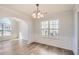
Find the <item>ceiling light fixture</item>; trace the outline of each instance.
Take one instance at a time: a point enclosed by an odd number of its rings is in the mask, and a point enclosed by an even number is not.
[[[36,9],[37,10],[33,11],[32,17],[36,19],[44,18],[45,14],[48,14],[45,12],[43,12],[39,10],[39,4],[36,4]]]

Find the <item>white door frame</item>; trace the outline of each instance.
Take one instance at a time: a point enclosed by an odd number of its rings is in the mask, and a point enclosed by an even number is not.
[[[78,17],[79,9],[75,11],[74,14],[74,26],[75,24],[74,31],[74,35],[75,33],[73,40],[73,51],[75,55],[78,55],[79,54],[78,51],[79,53],[78,48],[78,42],[79,44],[78,39],[79,41],[78,34],[78,25],[79,21],[78,23]]]

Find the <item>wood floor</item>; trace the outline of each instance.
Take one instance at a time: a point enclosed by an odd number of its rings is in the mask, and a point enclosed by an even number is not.
[[[28,44],[27,43],[23,41],[13,40],[14,41],[11,40],[9,41],[0,42],[0,55],[73,55],[73,52],[68,50],[63,49],[55,47],[42,44],[38,43],[34,43]]]

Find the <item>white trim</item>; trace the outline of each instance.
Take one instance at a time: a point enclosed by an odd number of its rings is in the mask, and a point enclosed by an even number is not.
[[[73,46],[73,51],[75,55],[78,55],[78,15],[79,9],[74,12],[75,16],[74,14],[75,19],[74,17],[75,23],[75,34],[74,32],[75,36],[73,40],[73,42],[75,42],[75,46],[76,44],[75,49]],[[76,41],[74,41],[75,39]],[[74,47],[74,44],[73,45]]]

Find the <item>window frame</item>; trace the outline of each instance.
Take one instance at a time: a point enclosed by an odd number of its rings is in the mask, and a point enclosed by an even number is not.
[[[44,28],[42,28],[42,25],[40,25],[41,29],[40,28],[41,32],[41,36],[43,37],[48,37],[49,33],[49,31],[47,36],[46,35],[42,35],[42,30],[48,30],[48,28]],[[42,22],[46,22],[47,21],[48,23],[49,24],[49,23],[47,20]],[[48,24],[48,27],[50,26]]]
[[[1,32],[0,37],[12,36],[11,35],[12,35],[12,30],[13,29],[9,29],[12,28],[11,25],[12,24],[0,23],[2,29],[0,30]],[[5,33],[9,32],[11,33],[10,35],[5,34]],[[7,28],[8,26],[8,30]],[[6,27],[6,25],[7,25],[7,26]]]
[[[44,38],[46,37],[46,38],[53,38],[53,37],[57,37],[59,35],[59,20],[58,19],[56,19],[58,22],[57,24],[54,24],[54,25],[57,25],[58,27],[57,29],[56,28],[50,28],[51,24],[50,24],[50,21],[53,21],[53,20],[45,20],[40,22],[45,22],[45,21],[48,21],[48,28],[47,29],[48,30],[48,35],[47,36],[44,35],[44,36],[42,35],[42,30],[45,30],[41,28],[40,31],[41,31],[41,37],[44,37]],[[55,33],[56,35],[55,36],[52,36],[50,35],[52,33],[50,32],[52,30],[58,31],[58,33],[57,34]],[[41,27],[42,27],[42,24],[41,24]],[[53,24],[52,24],[53,25]]]

